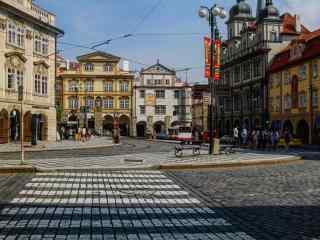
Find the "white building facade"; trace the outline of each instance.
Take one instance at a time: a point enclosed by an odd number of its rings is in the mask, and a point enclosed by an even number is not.
[[[29,141],[45,140],[56,141],[56,120],[55,97],[55,64],[56,42],[57,38],[63,35],[63,31],[59,29],[55,26],[55,15],[33,4],[32,0],[0,0],[0,111],[0,143],[7,143],[21,139],[21,127],[23,122],[24,141]],[[24,107],[21,111],[21,100],[17,97],[23,96]]]
[[[189,85],[178,80],[175,71],[168,68],[158,62],[158,63],[145,69],[142,69],[139,76],[134,83],[133,110],[133,135],[139,137],[145,137],[151,134],[159,135],[160,134],[168,134],[168,130],[170,127],[183,126],[190,126],[192,121],[191,110],[192,101],[191,96],[192,89]]]

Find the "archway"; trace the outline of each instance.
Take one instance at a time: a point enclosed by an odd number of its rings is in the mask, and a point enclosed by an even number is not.
[[[248,130],[252,129],[251,128],[250,124],[250,120],[249,119],[245,119],[244,122],[243,127],[247,129]]]
[[[155,134],[165,133],[165,123],[161,121],[157,121],[159,122],[154,123],[153,129],[154,129]]]
[[[240,125],[240,120],[234,120],[234,127],[238,127],[239,129]]]
[[[292,135],[293,133],[293,125],[291,121],[290,120],[286,120],[283,125],[283,130],[282,128],[283,131],[288,130]]]
[[[29,142],[31,142],[32,136],[32,115],[30,111],[26,113],[25,112],[23,119],[23,133],[24,141]]]
[[[88,129],[94,130],[95,128],[95,119],[92,115],[92,117],[88,119]]]
[[[38,139],[41,141],[46,141],[48,138],[48,123],[47,116],[43,114],[41,114],[39,115],[38,130]]]
[[[305,120],[301,120],[301,122],[300,120],[297,126],[296,132],[297,138],[301,139],[303,143],[304,144],[308,144],[309,140],[309,125]]]
[[[147,123],[143,121],[142,122],[138,122],[136,125],[137,138],[138,137],[146,137]]]
[[[130,127],[130,120],[128,116],[124,115],[123,115],[119,118],[119,122],[120,134],[122,136],[129,136],[130,132],[129,125]]]
[[[4,108],[0,113],[0,144],[8,143],[9,139],[9,122],[8,113]]]
[[[110,136],[112,135],[113,125],[113,120],[114,120],[112,116],[108,115],[107,114],[104,118],[103,123],[103,134],[106,136]]]
[[[10,112],[10,140],[13,141],[19,141],[20,139],[20,121],[21,117],[20,116],[20,112],[17,110],[15,109]]]
[[[225,127],[226,125],[226,133],[229,135],[232,131],[231,127],[230,120],[227,120],[226,123]]]

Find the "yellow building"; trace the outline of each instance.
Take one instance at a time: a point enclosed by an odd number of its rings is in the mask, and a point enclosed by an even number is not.
[[[291,42],[289,46],[283,51],[276,55],[271,66],[269,85],[269,109],[272,127],[283,130],[287,129],[291,131],[294,137],[300,139],[305,143],[320,144],[320,103],[319,99],[320,89],[320,31],[317,31],[303,34]]]
[[[95,131],[101,134],[110,135],[112,130],[113,124],[115,120],[119,123],[121,135],[127,136],[131,135],[131,130],[132,90],[132,84],[134,75],[130,74],[128,69],[124,69],[120,69],[120,58],[110,54],[99,51],[77,57],[78,63],[68,63],[66,69],[58,69],[58,81],[61,85],[57,87],[62,93],[62,99],[63,113],[62,123],[73,129],[86,126],[87,128]],[[124,67],[128,68],[126,62],[124,62]]]
[[[55,62],[56,42],[58,37],[63,35],[63,31],[56,27],[56,19],[55,15],[37,6],[30,0],[21,0],[17,1],[7,0],[1,0],[0,3],[0,143],[14,142],[20,140],[23,132],[24,141],[31,141],[35,144],[36,140],[47,141],[56,141],[56,120],[55,95],[54,87],[55,83]],[[23,107],[20,106],[23,101]],[[19,95],[23,97],[19,99]]]

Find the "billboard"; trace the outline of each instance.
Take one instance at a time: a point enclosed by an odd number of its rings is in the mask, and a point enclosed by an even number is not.
[[[211,59],[210,57],[211,53],[210,55],[211,47],[211,39],[207,37],[204,37],[205,54],[205,78],[210,78],[210,71]]]
[[[216,81],[220,80],[221,75],[220,71],[221,65],[221,40],[219,39],[215,41],[215,48],[214,65],[214,80]]]

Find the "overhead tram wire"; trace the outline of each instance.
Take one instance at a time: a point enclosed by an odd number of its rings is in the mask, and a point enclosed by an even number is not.
[[[163,0],[158,0],[151,8],[141,19],[136,25],[131,32],[131,33],[126,34],[119,37],[113,38],[108,39],[104,41],[93,43],[93,48],[96,48],[101,46],[111,44],[109,43],[115,40],[131,37],[135,35],[139,28],[153,12],[159,7]]]

